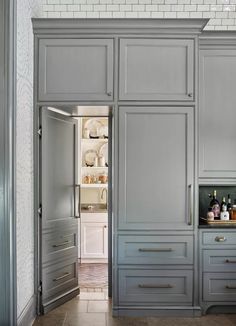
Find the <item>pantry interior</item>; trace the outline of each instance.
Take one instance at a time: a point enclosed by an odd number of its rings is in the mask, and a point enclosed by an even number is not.
[[[78,224],[79,243],[78,250],[79,272],[79,285],[81,291],[85,291],[102,290],[108,288],[108,160],[108,143],[109,139],[108,134],[108,117],[87,117],[83,116],[78,118],[78,172],[78,176],[80,188],[80,220]]]

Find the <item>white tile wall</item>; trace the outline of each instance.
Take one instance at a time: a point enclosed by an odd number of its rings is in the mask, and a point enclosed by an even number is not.
[[[236,0],[42,0],[43,6],[44,17],[54,18],[52,17],[99,18],[211,18],[205,29],[210,30],[236,30]]]

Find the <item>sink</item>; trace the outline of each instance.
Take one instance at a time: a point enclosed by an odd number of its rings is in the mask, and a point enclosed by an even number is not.
[[[102,213],[107,212],[107,209],[106,204],[101,203],[97,204],[93,204],[89,203],[91,204],[81,204],[81,212],[86,213]]]

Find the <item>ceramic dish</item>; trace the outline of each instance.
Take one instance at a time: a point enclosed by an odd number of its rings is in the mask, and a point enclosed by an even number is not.
[[[99,138],[100,136],[100,132],[99,130],[104,126],[102,122],[94,118],[91,118],[86,121],[84,125],[84,129],[88,129],[89,130],[89,134],[90,138]]]
[[[84,159],[86,166],[92,167],[93,165],[94,167],[95,158],[97,157],[98,153],[96,150],[90,149],[91,150],[87,150],[84,155]]]

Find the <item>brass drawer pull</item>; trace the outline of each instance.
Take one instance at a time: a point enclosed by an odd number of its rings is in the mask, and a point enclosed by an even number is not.
[[[236,263],[236,260],[231,260],[227,259],[226,258],[225,263]]]
[[[225,242],[226,240],[227,239],[223,236],[217,236],[215,239],[216,242]]]
[[[228,289],[236,289],[236,286],[232,286],[226,285],[225,288]]]
[[[174,286],[170,284],[139,284],[138,287],[141,288],[173,288]]]
[[[55,244],[51,246],[55,248],[62,246],[64,246],[64,245],[69,243],[72,241],[67,241],[69,240],[65,241],[59,244]]]
[[[53,280],[53,281],[57,281],[65,278],[69,275],[71,274],[68,272],[63,275],[54,279]]]
[[[139,248],[139,251],[142,252],[171,252],[172,250],[172,248]]]

